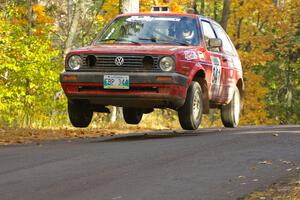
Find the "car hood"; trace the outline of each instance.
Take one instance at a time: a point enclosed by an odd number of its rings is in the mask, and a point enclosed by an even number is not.
[[[167,45],[152,45],[146,44],[140,45],[132,44],[134,45],[121,44],[123,45],[118,44],[114,44],[110,45],[104,44],[106,45],[99,45],[84,47],[77,49],[74,50],[69,53],[74,54],[153,54],[170,55],[183,50],[193,49],[197,48],[194,46],[189,46]]]

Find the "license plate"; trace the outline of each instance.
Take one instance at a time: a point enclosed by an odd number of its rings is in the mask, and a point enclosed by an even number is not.
[[[119,75],[104,75],[104,78],[103,83],[104,89],[129,89],[129,76]]]

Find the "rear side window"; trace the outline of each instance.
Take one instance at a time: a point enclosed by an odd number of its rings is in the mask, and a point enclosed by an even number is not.
[[[230,55],[234,55],[235,53],[232,43],[224,30],[218,25],[214,23],[213,22],[213,27],[216,32],[216,33],[218,37],[218,38],[222,40],[222,46],[224,53]]]
[[[206,21],[201,21],[203,29],[203,33],[205,42],[207,47],[208,47],[208,43],[209,39],[216,38],[217,38],[213,29],[210,23]],[[208,49],[212,51],[220,52],[220,49],[218,48],[214,48],[212,49]]]

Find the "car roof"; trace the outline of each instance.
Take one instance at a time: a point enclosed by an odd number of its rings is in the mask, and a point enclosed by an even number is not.
[[[152,12],[144,12],[140,13],[129,13],[118,15],[121,16],[150,16],[148,15],[155,16],[172,16],[185,17],[200,18],[206,20],[215,22],[215,21],[207,17],[196,14],[180,13],[171,13],[173,12],[168,13]]]

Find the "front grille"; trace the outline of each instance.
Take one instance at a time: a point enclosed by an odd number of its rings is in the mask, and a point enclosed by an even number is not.
[[[158,65],[159,56],[153,55],[121,55],[123,54],[115,55],[96,54],[92,55],[82,55],[81,56],[83,60],[83,64],[82,69],[99,69],[106,70],[104,69],[120,70],[130,70],[134,69],[139,70],[143,70],[156,71],[160,69]],[[153,58],[153,66],[149,67],[149,66],[144,65],[143,60],[145,57],[149,57],[149,56]],[[115,59],[120,56],[124,59],[124,63],[120,66],[116,65],[115,63]],[[95,56],[96,60],[96,62],[92,65],[89,64],[87,60],[87,56]]]

